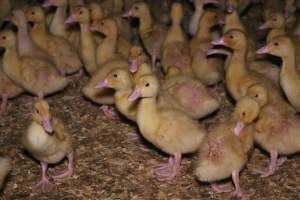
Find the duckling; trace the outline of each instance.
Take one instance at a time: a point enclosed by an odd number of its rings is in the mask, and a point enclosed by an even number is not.
[[[166,108],[177,109],[183,112],[188,116],[193,119],[197,119],[202,118],[212,113],[218,109],[220,105],[219,101],[210,95],[208,94],[207,90],[203,84],[198,80],[187,75],[182,74],[178,68],[175,66],[169,68],[165,79],[161,85],[161,87],[158,98],[158,106]]]
[[[11,167],[10,160],[8,158],[0,157],[0,187],[1,189],[7,175],[11,169]]]
[[[100,65],[118,57],[128,58],[129,57],[130,47],[130,43],[123,38],[119,37],[117,26],[115,20],[111,18],[104,18],[104,19],[92,22],[91,29],[93,31],[97,31],[103,33],[105,36],[104,40],[101,42],[97,48],[96,53],[96,61],[98,65]],[[118,44],[122,43],[122,45],[118,45]]]
[[[148,63],[148,58],[142,47],[138,45],[132,45],[131,50],[130,48],[129,60],[131,64],[130,65],[129,71],[132,73],[134,73],[138,71],[139,67],[142,63]]]
[[[233,196],[243,197],[244,195],[241,189],[239,181],[239,173],[247,162],[249,153],[253,146],[254,125],[254,121],[260,113],[260,106],[255,100],[249,97],[244,97],[236,103],[235,109],[230,118],[211,128],[208,136],[203,144],[201,145],[195,166],[194,172],[198,179],[203,182],[213,182],[212,187],[217,193],[225,192],[229,192],[230,188],[223,188],[214,182],[225,179],[231,176],[235,185],[235,189]]]
[[[32,38],[36,44],[46,51],[48,54],[54,58],[55,65],[59,67],[59,70],[62,75],[72,74],[78,71],[82,68],[82,64],[77,52],[71,45],[68,41],[61,37],[55,36],[49,33],[46,28],[45,20],[45,16],[44,12],[41,7],[35,6],[34,7],[28,8],[25,13],[27,20],[34,23],[34,25],[30,33]]]
[[[281,9],[284,7],[283,3],[285,2],[281,0],[264,0],[263,3],[263,17],[265,20],[269,18],[270,18],[270,16],[276,13],[282,13],[283,10]]]
[[[189,49],[189,45],[187,41],[181,26],[182,21],[183,17],[183,8],[182,4],[178,3],[172,3],[171,14],[172,24],[168,31],[162,46],[161,51],[162,52],[161,59],[164,71],[166,72],[170,66],[175,66],[179,68],[183,74],[188,74],[192,75],[191,62],[191,57]]]
[[[129,65],[127,61],[123,59],[116,59],[105,64],[101,65],[94,75],[91,78],[87,84],[83,87],[82,91],[85,96],[86,97],[94,102],[102,105],[101,109],[107,117],[111,118],[115,118],[115,113],[106,105],[110,105],[114,104],[114,90],[110,88],[95,88],[95,87],[99,81],[104,80],[108,73],[117,68],[123,68],[128,69]]]
[[[171,155],[168,163],[159,165],[155,170],[158,179],[162,181],[174,179],[179,172],[180,169],[181,155],[187,153],[191,153],[197,150],[203,141],[206,135],[206,130],[198,124],[198,122],[190,118],[182,112],[175,109],[159,108],[157,104],[157,96],[160,88],[159,81],[154,75],[144,75],[137,82],[134,90],[129,97],[129,101],[134,101],[140,98],[137,113],[137,122],[140,131],[143,136],[162,151]]]
[[[67,156],[68,160],[68,169],[61,174],[51,177],[55,179],[60,179],[72,176],[74,169],[74,159],[75,155],[74,151],[72,147],[72,140],[71,136],[64,123],[59,119],[51,115],[49,104],[43,100],[39,100],[34,103],[32,117],[33,115],[33,120],[27,130],[22,137],[22,144],[25,149],[36,159],[40,162],[42,169],[42,176],[41,181],[37,184],[35,188],[40,188],[44,192],[53,188],[53,184],[50,181],[47,172],[48,164],[56,164]]]
[[[118,27],[118,34],[119,34],[125,39],[129,41],[131,41],[132,37],[131,28],[129,22],[124,19],[123,18],[121,12],[120,14],[121,11],[116,12],[112,13],[107,10],[103,8],[102,8],[101,4],[99,4],[95,2],[91,2],[88,6],[90,13],[90,15],[92,22],[96,21],[101,20],[108,17],[114,19]]]
[[[297,70],[296,61],[296,54],[294,42],[287,36],[279,36],[271,40],[268,44],[257,51],[257,53],[261,54],[266,53],[274,55],[280,57],[282,60],[282,65],[280,73],[280,84],[283,90],[289,101],[296,110],[300,113],[300,92],[298,86],[300,83],[300,75]]]
[[[137,101],[133,101],[133,102],[128,100],[129,95],[132,93],[133,88],[133,84],[132,79],[127,69],[123,68],[117,68],[108,73],[108,74],[105,79],[99,82],[98,83],[96,87],[99,88],[104,88],[106,87],[114,89],[116,91],[114,94],[115,104],[119,111],[127,118],[135,122],[136,120],[136,116],[138,103]]]
[[[21,86],[29,92],[36,95],[40,98],[43,98],[44,95],[48,95],[54,93],[63,89],[68,85],[69,81],[68,79],[59,75],[59,74],[52,64],[48,62],[38,58],[26,56],[20,56],[17,51],[17,40],[16,36],[12,31],[8,30],[4,30],[0,32],[0,47],[4,48],[5,52],[3,58],[3,70],[12,81]]]
[[[159,55],[161,47],[165,38],[167,32],[165,27],[164,26],[160,24],[155,22],[152,17],[151,14],[149,7],[145,2],[138,2],[134,4],[128,12],[124,14],[124,17],[134,17],[139,18],[139,35],[147,51],[151,56],[152,67],[155,69],[157,59],[160,59]]]
[[[192,0],[192,1],[194,5],[195,10],[190,20],[189,25],[189,34],[192,36],[194,36],[197,32],[199,25],[200,19],[202,15],[204,10],[204,6],[207,4],[219,5],[219,1],[215,0]]]
[[[75,9],[73,8],[84,4],[83,3],[82,0],[79,2],[78,0],[70,2],[70,1],[64,0],[46,0],[43,5],[43,7],[49,7],[53,6],[56,7],[56,10],[52,20],[49,27],[49,31],[54,35],[62,37],[70,42],[75,48],[79,48],[79,35],[80,35],[78,30],[73,28],[72,29],[64,22],[67,18],[67,13],[68,5],[68,3],[70,7],[70,11],[71,10]],[[71,6],[69,3],[73,4]]]
[[[262,30],[263,30],[271,28],[270,32],[268,33],[266,41],[268,42],[275,38],[275,37],[283,35],[286,35],[285,23],[285,19],[283,15],[284,14],[278,13],[272,13],[274,14],[270,14],[270,16],[266,19],[265,23],[260,26],[259,29]]]
[[[10,17],[10,21],[18,28],[17,36],[18,44],[18,52],[21,56],[25,56],[36,57],[52,62],[52,60],[49,54],[33,42],[29,34],[29,29],[25,14],[22,9],[18,9],[13,11]]]
[[[192,57],[192,68],[195,77],[199,79],[200,81],[206,85],[213,85],[217,83],[222,80],[223,74],[223,60],[217,57],[207,57],[206,52],[208,49],[212,48],[211,42],[213,38],[210,32],[211,28],[215,26],[218,21],[218,17],[216,12],[210,11],[204,11],[201,17],[198,30],[196,34],[193,38],[190,43],[190,49]]]
[[[24,89],[16,84],[4,73],[2,63],[2,59],[0,59],[0,93],[2,101],[0,108],[0,115],[5,112],[7,105],[7,100],[18,96],[24,92]]]
[[[237,100],[244,96],[248,88],[252,85],[258,83],[264,84],[273,94],[271,99],[278,101],[280,98],[283,102],[280,91],[274,83],[264,75],[248,69],[248,64],[246,59],[247,51],[247,39],[245,33],[239,30],[233,29],[224,34],[225,35],[221,38],[212,42],[213,45],[222,45],[231,48],[233,51],[233,53],[228,64],[225,77],[226,79],[226,86],[229,92],[234,99]]]
[[[171,8],[172,0],[148,0],[144,1],[149,5],[151,11],[154,19],[160,23],[163,24],[169,24],[171,20],[169,15]]]
[[[300,8],[300,4],[299,1],[295,0],[285,0],[284,3],[285,1],[284,14],[285,18],[288,18],[289,17]]]
[[[278,167],[283,164],[286,159],[285,155],[290,155],[300,151],[300,139],[299,135],[300,125],[300,120],[298,115],[297,117],[295,110],[287,107],[281,104],[281,102],[276,102],[270,103],[269,99],[273,95],[263,86],[259,84],[253,86],[249,88],[246,95],[250,97],[255,98],[257,102],[261,105],[262,109],[255,126],[255,133],[254,138],[256,143],[257,143],[265,150],[271,155],[271,160],[267,170],[261,171],[261,177],[266,177],[274,174]],[[282,155],[281,159],[278,155]]]
[[[97,70],[98,66],[96,60],[96,47],[95,40],[94,36],[90,30],[90,22],[89,11],[86,7],[80,6],[75,9],[71,14],[66,21],[66,23],[72,23],[77,22],[80,24],[80,28],[81,32],[80,37],[81,56],[84,64],[84,66],[89,75],[91,75]]]

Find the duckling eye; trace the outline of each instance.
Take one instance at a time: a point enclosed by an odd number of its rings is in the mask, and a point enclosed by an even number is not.
[[[79,14],[81,15],[83,12],[84,11],[80,11]]]
[[[274,18],[273,20],[274,22],[277,21],[277,18]]]
[[[277,42],[274,43],[275,46],[279,46],[279,43]]]
[[[35,12],[32,11],[31,14],[34,15],[35,15]]]
[[[39,114],[39,110],[37,108],[36,113]]]
[[[149,87],[150,85],[150,83],[146,83],[145,86],[145,87]]]
[[[136,10],[140,9],[136,6],[136,7],[133,8]]]
[[[242,116],[245,116],[247,114],[244,112],[243,111]]]
[[[104,26],[104,22],[101,22],[101,26]]]
[[[232,35],[229,36],[230,39],[234,39],[234,36]]]
[[[257,94],[254,96],[257,98],[260,96]]]
[[[119,76],[116,74],[114,74],[113,77],[116,78]]]
[[[2,39],[5,40],[6,40],[6,36],[3,36]]]

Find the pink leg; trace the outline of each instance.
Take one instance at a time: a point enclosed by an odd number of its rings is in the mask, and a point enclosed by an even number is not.
[[[0,109],[0,115],[4,113],[6,110],[8,99],[8,95],[6,94],[2,94],[2,101]]]
[[[286,159],[287,158],[279,159],[278,161],[278,152],[273,150],[271,150],[271,160],[267,171],[262,173],[261,177],[267,177],[273,175],[280,165],[282,165]]]
[[[166,181],[174,179],[179,172],[180,171],[181,155],[180,153],[176,153],[175,152],[174,157],[170,157],[168,163],[159,164],[155,169],[155,172],[159,181]]]
[[[213,183],[212,185],[211,183],[211,188],[212,188],[214,192],[219,193],[227,193],[232,191],[232,189],[231,185],[227,184],[224,184],[220,185],[222,184],[217,184]]]
[[[58,175],[52,177],[55,179],[61,179],[65,178],[70,177],[73,175],[74,169],[74,159],[75,157],[74,152],[73,150],[70,154],[69,153],[67,157],[68,159],[68,167],[66,171]]]
[[[109,118],[110,119],[115,119],[117,115],[115,111],[114,111],[112,107],[106,105],[102,105],[100,108],[103,112],[105,116]]]
[[[134,141],[132,142],[137,142],[140,146],[141,150],[148,152],[149,150],[149,148],[142,143],[141,136],[136,132],[133,132],[126,134],[129,140]]]
[[[43,162],[41,162],[42,173],[42,177],[38,184],[34,187],[34,191],[35,190],[41,189],[42,192],[46,192],[52,190],[54,188],[54,184],[53,184],[49,181],[49,177],[48,179],[46,172],[47,172],[47,163]]]
[[[239,172],[236,170],[235,169],[232,173],[232,178],[235,186],[235,190],[232,194],[232,196],[240,197],[244,197],[245,196],[242,191],[240,187],[239,176]]]
[[[156,51],[153,51],[152,54],[151,58],[153,58],[151,60],[152,64],[152,68],[155,72],[157,70],[156,67],[157,54]]]

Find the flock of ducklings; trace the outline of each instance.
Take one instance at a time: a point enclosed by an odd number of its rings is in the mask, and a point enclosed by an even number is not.
[[[155,167],[156,177],[161,181],[172,180],[179,174],[182,154],[198,152],[193,172],[199,181],[211,183],[212,189],[218,193],[233,191],[230,187],[217,182],[231,176],[235,187],[233,196],[244,197],[239,181],[239,173],[247,162],[248,157],[255,142],[271,155],[268,168],[260,172],[262,177],[273,175],[278,168],[286,160],[286,156],[300,151],[300,108],[300,76],[298,69],[300,53],[297,49],[300,41],[300,24],[295,16],[299,1],[291,0],[266,0],[259,2],[264,6],[263,15],[265,22],[258,29],[271,29],[266,38],[266,45],[256,50],[258,38],[241,22],[240,17],[253,2],[249,0],[192,0],[195,9],[186,28],[182,27],[187,2],[180,3],[165,0],[159,3],[136,2],[128,0],[96,1],[85,3],[81,0],[47,0],[41,5],[28,5],[11,11],[8,17],[3,20],[0,35],[0,47],[5,50],[0,63],[0,92],[2,101],[0,114],[4,115],[8,99],[15,98],[25,92],[36,96],[32,112],[32,122],[22,137],[22,145],[32,156],[40,162],[42,169],[42,179],[35,187],[45,192],[53,187],[52,180],[73,176],[75,152],[72,148],[72,139],[63,121],[53,116],[45,97],[65,89],[75,79],[81,78],[85,71],[91,79],[82,89],[83,96],[100,105],[106,117],[114,118],[115,114],[112,105],[123,115],[137,124],[141,135],[160,150],[170,155],[169,161]],[[206,129],[199,120],[215,112],[220,106],[219,100],[210,94],[207,87],[216,85],[223,80],[229,94],[236,103],[234,110],[226,119]],[[68,160],[68,166],[66,171],[50,178],[47,174],[47,165],[61,162],[66,156]],[[0,158],[0,185],[10,169],[9,159]],[[281,58],[281,68],[275,65],[267,54]],[[138,27],[131,26],[130,18],[139,18]],[[55,12],[49,12],[49,7],[55,7]],[[12,26],[17,27],[17,31],[13,31]],[[77,23],[79,27],[73,27]]]

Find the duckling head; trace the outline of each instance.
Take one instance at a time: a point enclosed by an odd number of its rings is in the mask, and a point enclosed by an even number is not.
[[[115,20],[111,18],[104,18],[106,19],[98,20],[94,21],[92,24],[90,29],[93,31],[97,31],[105,35],[106,36],[110,35],[114,33],[117,34],[118,30],[117,31],[117,26]]]
[[[247,41],[245,33],[237,29],[231,29],[224,34],[223,37],[220,38],[211,42],[214,45],[219,45],[227,47],[233,50],[245,50],[247,46]]]
[[[174,66],[171,67],[170,66],[167,70],[166,77],[166,79],[170,77],[173,77],[180,74],[181,72],[181,71],[178,67]]]
[[[15,26],[25,28],[27,27],[27,23],[26,19],[25,14],[22,9],[17,9],[13,11],[12,12],[10,16],[10,20]]]
[[[144,15],[146,14],[144,13],[148,13],[150,12],[149,9],[148,5],[144,2],[137,2],[139,3],[135,3],[131,8],[131,9],[124,14],[123,17],[134,17],[138,18]]]
[[[133,101],[138,99],[141,98],[151,98],[156,97],[159,91],[159,81],[155,75],[144,75],[137,80],[134,91],[133,91],[129,97],[128,96],[129,101]]]
[[[220,19],[217,12],[210,10],[205,10],[201,19],[201,26],[206,25],[204,26],[208,26],[208,28],[211,28],[219,24]]]
[[[259,114],[260,112],[260,107],[259,105],[253,98],[249,97],[245,97],[241,99],[237,102],[234,112],[234,116],[235,115],[237,120],[238,120],[234,129],[234,133],[236,136],[240,136],[241,133],[245,126],[246,126],[253,122]]]
[[[89,12],[91,20],[93,21],[95,20],[99,20],[103,18],[104,17],[104,13],[102,8],[98,3],[94,2],[93,2],[89,4],[88,7]]]
[[[53,129],[51,121],[51,117],[49,105],[45,100],[39,100],[35,102],[33,106],[33,120],[42,126],[44,129],[48,134],[52,134],[53,133]]]
[[[135,73],[138,69],[138,66],[142,63],[146,62],[147,58],[146,54],[144,52],[142,47],[137,45],[133,45],[130,50],[129,59],[131,63],[130,66],[129,70],[131,73]]]
[[[130,88],[132,88],[132,81],[129,72],[125,69],[117,68],[119,69],[115,69],[110,72],[103,81],[98,82],[96,88],[103,88],[107,87],[112,88],[118,90]]]
[[[84,4],[84,0],[68,0],[67,2],[70,7],[81,6],[85,5]]]
[[[290,49],[295,47],[294,46],[292,41],[289,37],[285,36],[278,36],[272,40],[265,46],[261,48],[256,51],[257,54],[269,54],[280,57],[284,58],[290,56],[291,54],[291,53]]]
[[[69,24],[76,23],[74,22],[86,23],[90,22],[90,18],[88,9],[86,7],[80,6],[78,8],[77,6],[71,15],[67,18],[66,23]]]
[[[283,27],[285,23],[285,19],[283,15],[280,13],[275,13],[271,15],[270,16],[266,21],[266,22],[259,27],[260,31],[261,30],[272,28],[281,28]]]
[[[260,107],[264,107],[268,102],[268,94],[267,90],[263,85],[259,84],[255,84],[250,87],[249,87],[247,91],[246,96],[253,98],[260,106]]]
[[[14,32],[10,30],[2,30],[0,33],[0,48],[6,48],[4,49],[14,47],[16,44],[16,36]]]
[[[44,21],[45,17],[45,14],[42,8],[38,6],[34,6],[34,7],[27,8],[25,12],[25,15],[28,21],[35,23],[39,23],[43,21]]]
[[[183,16],[183,7],[181,3],[173,3],[172,6],[171,11],[171,15],[172,23],[179,24],[181,23]]]

